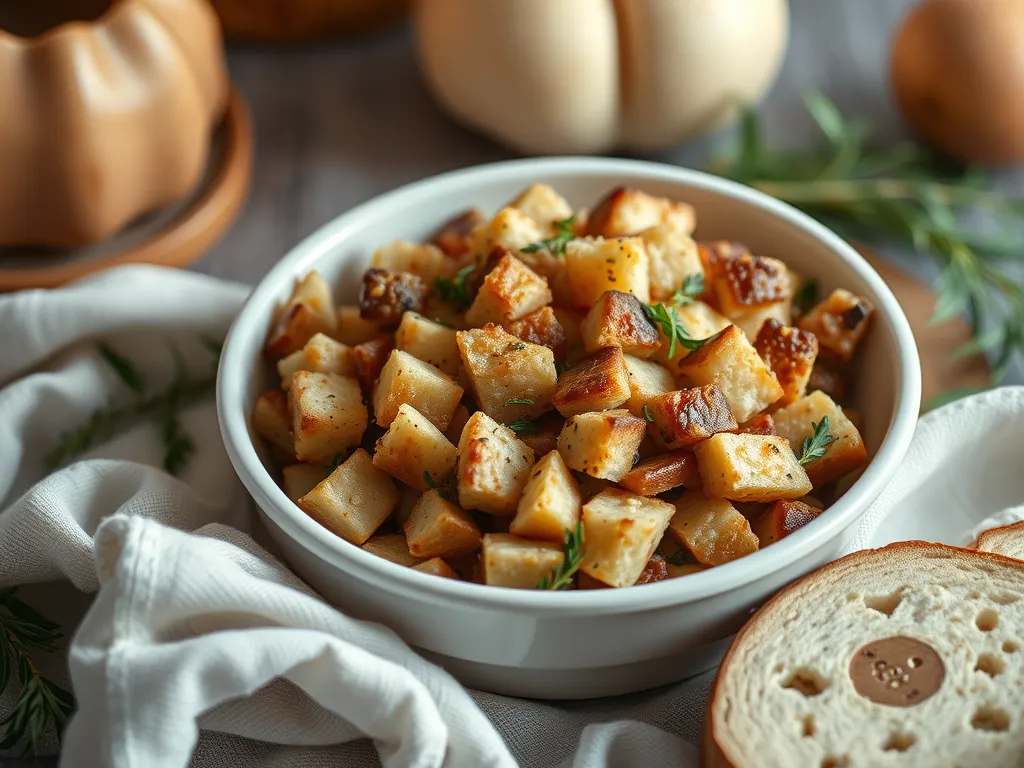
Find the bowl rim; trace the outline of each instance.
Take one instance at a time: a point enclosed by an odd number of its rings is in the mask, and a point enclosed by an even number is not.
[[[511,160],[469,167],[418,180],[373,198],[339,215],[292,248],[256,286],[234,321],[226,338],[217,376],[217,412],[224,444],[234,469],[260,509],[297,544],[341,571],[372,579],[385,591],[399,591],[486,609],[520,612],[532,615],[593,615],[627,613],[693,602],[730,591],[782,569],[842,534],[876,499],[894,475],[909,446],[914,432],[921,401],[921,376],[918,352],[908,320],[885,282],[852,247],[825,226],[791,206],[744,185],[711,174],[657,162],[597,157],[549,157]],[[672,183],[720,194],[767,212],[814,237],[857,273],[875,294],[878,315],[885,318],[897,351],[895,411],[877,453],[861,475],[826,514],[766,549],[703,572],[623,590],[575,590],[556,593],[504,588],[440,578],[386,561],[340,538],[303,513],[284,493],[262,463],[250,438],[242,394],[248,389],[246,347],[262,349],[267,318],[283,281],[290,281],[337,248],[362,219],[417,202],[439,186],[472,187],[506,179],[510,174],[529,183],[551,176],[621,176]]]

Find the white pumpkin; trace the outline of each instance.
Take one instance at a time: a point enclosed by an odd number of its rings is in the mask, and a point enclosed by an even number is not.
[[[440,103],[460,121],[517,150],[528,154],[599,153],[618,147],[641,150],[672,146],[733,118],[739,105],[758,99],[773,82],[789,40],[787,0],[420,0],[417,7],[417,30],[420,64],[426,81]]]

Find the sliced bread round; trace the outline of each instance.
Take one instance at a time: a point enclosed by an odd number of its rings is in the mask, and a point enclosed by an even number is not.
[[[795,582],[762,607],[736,637],[721,666],[709,706],[704,753],[705,766],[732,768],[917,768],[1019,768],[1024,765],[1024,562],[978,551],[921,542],[904,542],[849,555]]]
[[[986,552],[990,552],[1021,560],[1024,560],[1024,521],[988,530],[980,534],[972,546],[976,549]]]

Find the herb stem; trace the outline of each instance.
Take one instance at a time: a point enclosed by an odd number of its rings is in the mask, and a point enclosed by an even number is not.
[[[893,178],[840,180],[830,179],[802,181],[751,180],[749,185],[765,193],[794,204],[809,203],[817,205],[846,204],[866,200],[874,201],[879,199],[916,201],[920,196],[922,186],[926,186],[939,202],[946,205],[1005,205],[1007,199],[999,194],[964,186],[933,181],[923,182],[908,182]]]

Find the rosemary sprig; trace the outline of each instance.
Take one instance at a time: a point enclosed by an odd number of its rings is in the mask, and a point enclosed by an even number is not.
[[[443,300],[454,303],[462,307],[468,306],[471,302],[467,280],[470,275],[475,271],[475,266],[471,264],[459,270],[453,278],[443,277],[436,278],[435,285],[438,293]]]
[[[576,234],[573,228],[575,221],[575,214],[567,218],[555,222],[554,226],[556,234],[551,238],[525,246],[521,250],[526,253],[533,253],[545,249],[555,255],[564,255],[567,243],[576,238]]]
[[[144,377],[131,360],[126,358],[105,343],[100,343],[97,348],[101,356],[128,387],[137,393],[142,394],[146,387]]]
[[[511,405],[535,405],[535,400],[528,398],[510,398],[502,404],[503,407]]]
[[[538,434],[541,430],[537,422],[526,418],[522,418],[509,423],[507,427],[517,434],[521,435],[526,434]]]
[[[0,722],[0,750],[8,750],[20,743],[24,744],[22,758],[38,751],[41,739],[48,726],[53,726],[59,739],[68,719],[76,706],[71,693],[42,675],[31,658],[29,651],[52,653],[60,651],[59,642],[63,637],[57,624],[47,619],[16,597],[14,589],[0,591],[0,693],[7,689],[16,668],[21,688],[21,693],[10,711]]]
[[[584,556],[582,522],[577,522],[574,528],[565,530],[563,542],[563,551],[564,557],[562,563],[554,568],[550,574],[544,577],[538,585],[536,589],[549,590],[561,590],[571,586],[573,576],[579,568]]]
[[[683,305],[693,301],[705,292],[705,276],[701,273],[696,273],[685,276],[681,287],[674,292],[672,298],[673,303],[677,305]]]
[[[828,447],[834,440],[829,431],[830,429],[829,417],[825,415],[818,424],[812,421],[813,435],[803,438],[801,454],[799,461],[800,465],[805,465],[824,456]]]

